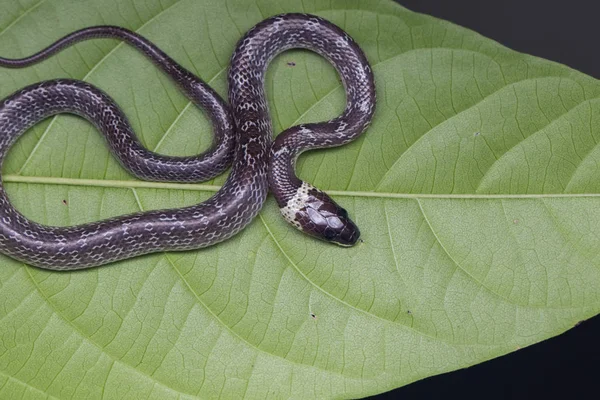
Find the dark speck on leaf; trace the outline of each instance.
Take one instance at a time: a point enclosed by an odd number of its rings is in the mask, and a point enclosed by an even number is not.
[[[62,202],[64,205],[68,205],[67,200],[63,199]]]
[[[480,135],[482,133],[478,132],[475,132],[474,135],[476,137]]]
[[[297,66],[296,65],[296,63],[294,62],[287,62],[287,65],[291,67]]]
[[[407,314],[409,315],[413,315],[412,314],[411,310],[407,310]]]
[[[310,313],[311,318],[316,319],[316,315],[314,313]]]

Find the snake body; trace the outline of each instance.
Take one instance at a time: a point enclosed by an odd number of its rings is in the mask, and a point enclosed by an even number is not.
[[[159,155],[144,148],[135,135],[124,114],[109,96],[94,86],[81,81],[62,79],[43,82],[26,87],[0,102],[0,163],[12,144],[26,131],[41,120],[58,113],[72,113],[86,118],[105,136],[112,152],[126,169],[142,180],[196,182],[209,179],[223,172],[233,160],[232,171],[222,188],[205,202],[184,208],[140,212],[92,223],[68,227],[46,226],[27,219],[12,206],[3,187],[0,184],[0,252],[31,265],[54,270],[73,270],[96,266],[152,252],[197,249],[225,240],[243,229],[259,212],[270,188],[285,218],[300,230],[316,237],[343,245],[353,245],[359,239],[359,230],[342,208],[323,192],[298,178],[294,172],[295,161],[300,153],[311,149],[338,146],[355,139],[367,128],[373,116],[375,104],[375,90],[372,72],[366,57],[354,40],[338,27],[322,18],[305,14],[283,14],[263,21],[247,32],[239,42],[232,56],[228,75],[229,91],[229,106],[204,82],[178,64],[145,38],[124,28],[108,26],[86,28],[69,34],[40,52],[23,59],[0,58],[0,67],[21,68],[41,61],[76,42],[99,37],[118,38],[137,48],[174,81],[192,102],[206,111],[214,126],[215,141],[206,153],[192,157],[174,157]],[[326,122],[299,125],[288,129],[271,142],[272,130],[264,88],[264,76],[269,63],[278,53],[292,48],[307,48],[327,58],[337,70],[346,90],[346,106],[341,116]]]

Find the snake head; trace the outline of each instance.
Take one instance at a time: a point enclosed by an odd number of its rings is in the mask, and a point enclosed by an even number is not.
[[[354,246],[360,238],[360,230],[349,217],[347,211],[339,205],[325,193],[309,184],[303,182],[301,186],[293,197],[280,210],[285,219],[300,230],[314,237],[346,247]]]

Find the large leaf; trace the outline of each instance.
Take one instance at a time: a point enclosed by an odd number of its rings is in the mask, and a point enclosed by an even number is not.
[[[2,257],[0,272],[0,398],[173,398],[358,397],[388,390],[425,377],[472,365],[558,334],[600,311],[600,127],[600,86],[596,80],[563,66],[511,51],[464,28],[408,11],[390,1],[167,0],[137,1],[2,0],[0,8],[0,55],[16,57],[28,55],[70,31],[94,24],[118,24],[140,32],[225,95],[225,70],[237,38],[255,23],[278,12],[297,11],[316,13],[342,26],[359,42],[374,67],[378,91],[378,107],[373,125],[360,140],[343,148],[311,153],[300,160],[300,176],[335,195],[360,224],[365,244],[344,250],[306,237],[281,221],[273,200],[243,233],[220,245],[194,252],[157,254],[78,273],[55,273],[39,270]],[[117,164],[90,123],[62,115],[38,125],[14,146],[3,169],[10,197],[23,213],[42,224],[71,225],[143,209],[189,205],[206,199],[224,179],[191,186],[137,182]],[[112,40],[81,43],[46,62],[24,70],[0,70],[0,96],[41,79],[68,77],[84,79],[101,87],[119,102],[147,147],[169,154],[193,154],[207,148],[211,128],[201,112],[187,102],[174,85],[137,52]],[[318,121],[338,114],[344,105],[344,93],[329,63],[309,52],[293,51],[279,57],[269,70],[267,85],[276,132],[302,121]]]

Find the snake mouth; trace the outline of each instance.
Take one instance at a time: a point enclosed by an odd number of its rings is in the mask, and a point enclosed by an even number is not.
[[[341,247],[346,248],[354,247],[356,243],[352,244],[348,244],[337,242],[332,242],[334,243]]]

